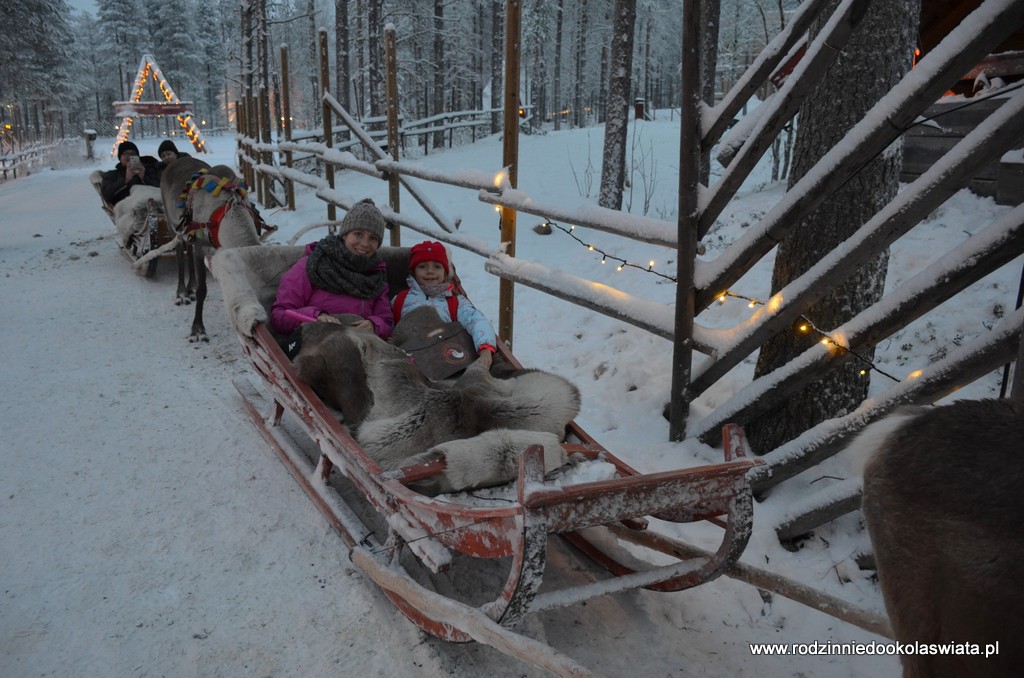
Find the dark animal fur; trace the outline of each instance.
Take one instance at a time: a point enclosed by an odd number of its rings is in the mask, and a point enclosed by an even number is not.
[[[970,676],[1018,676],[1024,663],[1024,584],[1021,579],[1024,555],[1024,403],[1005,400],[959,401],[944,407],[905,409],[869,427],[854,444],[855,454],[873,453],[864,470],[863,510],[876,558],[879,581],[896,638],[903,643],[977,643],[980,647],[999,642],[999,655],[988,656],[918,654],[902,656],[905,677]]]
[[[476,362],[456,380],[429,383],[398,348],[377,338],[373,333],[327,323],[309,323],[302,326],[302,347],[294,363],[300,377],[312,386],[324,402],[341,411],[344,421],[367,452],[385,468],[397,468],[436,450],[442,443],[472,438],[496,429],[509,430],[510,436],[484,439],[495,443],[491,449],[481,449],[479,454],[494,460],[485,471],[468,470],[470,481],[449,482],[444,488],[456,489],[481,483],[508,482],[514,475],[508,475],[507,448],[516,442],[515,430],[549,433],[554,444],[545,446],[551,469],[565,462],[561,448],[553,449],[564,434],[565,425],[579,412],[579,392],[572,384],[558,376],[535,370],[524,370],[499,380]],[[455,468],[448,478],[456,477],[461,471]],[[532,441],[537,437],[522,435]]]

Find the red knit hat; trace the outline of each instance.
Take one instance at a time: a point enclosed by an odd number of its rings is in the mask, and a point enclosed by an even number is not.
[[[445,275],[449,275],[450,271],[447,253],[444,246],[440,242],[425,241],[412,247],[409,266],[410,272],[415,270],[416,266],[421,263],[431,261],[441,264],[445,271]]]

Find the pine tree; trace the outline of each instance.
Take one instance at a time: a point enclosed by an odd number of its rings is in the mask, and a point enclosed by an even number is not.
[[[916,0],[895,0],[873,3],[833,66],[800,110],[795,162],[789,185],[794,186],[910,68],[917,32],[920,3]],[[896,195],[902,155],[898,150],[875,158],[782,240],[777,256],[772,281],[773,293],[810,268],[856,230]],[[826,373],[819,381],[791,397],[784,406],[747,424],[746,429],[753,448],[765,453],[825,419],[850,411],[866,397],[868,384],[855,363],[847,363]],[[831,330],[881,298],[884,286],[888,256],[885,252],[805,313],[817,327]],[[799,331],[796,323],[792,332],[780,334],[761,348],[754,376],[764,375],[808,349],[819,338]],[[817,33],[836,5],[834,1],[812,28]],[[873,351],[861,353],[870,360]]]

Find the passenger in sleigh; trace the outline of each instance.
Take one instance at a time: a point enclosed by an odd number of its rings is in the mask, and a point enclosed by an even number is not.
[[[392,306],[396,326],[395,343],[412,354],[418,363],[422,363],[427,355],[415,353],[420,348],[441,358],[442,366],[420,364],[425,375],[433,379],[446,378],[468,366],[474,357],[485,368],[490,368],[495,351],[496,335],[489,321],[464,295],[459,293],[452,281],[450,263],[445,247],[439,242],[423,241],[410,249],[408,288],[395,295]],[[445,361],[444,349],[432,350],[433,346],[440,346],[445,335],[444,326],[450,322],[462,326],[454,331],[465,330],[470,341],[464,341],[464,346],[459,346],[457,342],[450,343]],[[440,325],[431,318],[416,322],[414,327],[400,324],[401,318],[423,308],[429,308],[436,312]],[[459,351],[467,353],[464,358]]]
[[[190,154],[179,152],[172,140],[166,139],[158,146],[158,156],[160,161],[159,166],[160,172],[177,159],[183,157],[191,157]]]
[[[133,142],[125,141],[118,146],[118,163],[114,169],[102,173],[101,191],[104,199],[111,205],[115,205],[129,196],[133,187],[138,186],[149,186],[159,188],[160,184],[160,168],[157,159],[150,156],[140,157],[138,148]]]
[[[118,165],[112,170],[100,173],[100,192],[105,202],[112,206],[110,212],[122,240],[123,248],[135,260],[148,252],[152,244],[148,219],[151,214],[163,215],[162,199],[160,193],[160,170],[158,161],[150,156],[140,157],[138,149],[134,143],[126,141],[118,146]]]
[[[371,199],[365,199],[353,205],[342,221],[338,232],[306,246],[306,255],[301,258],[282,276],[274,303],[271,308],[270,327],[280,335],[288,338],[283,346],[289,358],[293,358],[301,347],[299,327],[308,322],[342,323],[336,315],[355,314],[359,319],[350,323],[353,327],[373,332],[386,341],[391,335],[394,324],[388,292],[386,265],[379,255],[385,224],[384,218]]]

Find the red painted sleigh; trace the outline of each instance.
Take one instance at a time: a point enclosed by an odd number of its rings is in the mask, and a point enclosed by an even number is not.
[[[272,300],[277,278],[301,253],[300,247],[258,247],[219,251],[212,263],[245,353],[259,378],[257,386],[244,379],[235,383],[256,426],[351,550],[351,560],[369,575],[404,614],[425,631],[449,641],[479,640],[559,674],[578,675],[571,661],[541,651],[520,635],[511,640],[507,629],[530,612],[640,587],[658,591],[678,591],[716,579],[740,557],[751,531],[752,497],[746,474],[756,462],[743,458],[742,432],[736,426],[725,427],[725,463],[643,475],[621,462],[573,422],[567,429],[565,451],[613,464],[614,478],[575,484],[545,482],[541,447],[531,447],[523,454],[513,498],[503,505],[475,505],[442,497],[430,498],[408,488],[406,483],[437,473],[439,464],[384,471],[361,447],[335,415],[299,377],[263,321],[247,327]],[[471,605],[437,593],[415,579],[397,557],[407,547],[430,572],[444,571],[452,553],[479,559],[511,559],[506,580],[492,600]],[[602,546],[608,537],[673,555],[672,543],[648,530],[648,517],[675,523],[709,520],[722,527],[721,545],[704,559],[683,559],[641,570],[631,556],[627,565]],[[544,573],[547,541],[550,534],[559,534],[610,572],[608,579],[538,594]],[[342,475],[387,523],[388,539],[380,541],[336,488],[331,473]],[[599,541],[580,531],[598,526],[606,527]],[[502,353],[507,362],[518,365],[509,352]],[[267,257],[280,260],[272,266],[264,265]],[[404,281],[404,273],[389,278]]]

